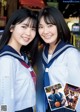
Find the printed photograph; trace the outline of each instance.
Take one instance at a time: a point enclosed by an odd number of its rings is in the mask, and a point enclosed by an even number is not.
[[[66,83],[64,90],[64,91],[66,98],[68,106],[67,104],[66,108],[67,108],[75,111],[76,109],[77,104],[78,100],[80,97],[80,87],[77,87],[73,85]]]
[[[44,87],[47,98],[51,111],[56,110],[60,108],[68,106],[66,98],[64,93],[64,89],[62,87],[60,83],[55,85],[45,87],[45,89]]]

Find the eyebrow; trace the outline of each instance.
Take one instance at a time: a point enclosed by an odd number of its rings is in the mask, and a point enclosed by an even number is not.
[[[24,25],[29,26],[29,23],[25,23],[21,24]]]
[[[32,28],[36,28],[36,26],[34,24],[30,23],[23,23],[22,25],[28,26]]]

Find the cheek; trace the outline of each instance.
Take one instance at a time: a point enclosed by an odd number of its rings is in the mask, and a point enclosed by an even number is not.
[[[42,34],[42,30],[38,30],[40,36]]]
[[[32,35],[32,39],[34,39],[36,35],[36,32],[33,32]]]

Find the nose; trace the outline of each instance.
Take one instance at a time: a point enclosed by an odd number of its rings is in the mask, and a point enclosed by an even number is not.
[[[50,29],[46,27],[45,26],[43,31],[46,35],[47,34],[49,30]]]
[[[26,33],[26,35],[30,35],[31,33],[31,28],[28,27],[25,31]]]

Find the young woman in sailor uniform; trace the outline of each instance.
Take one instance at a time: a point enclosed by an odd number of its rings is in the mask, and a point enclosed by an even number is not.
[[[43,50],[42,57],[42,61],[38,61],[41,62],[37,64],[39,65],[38,71],[40,68],[40,64],[42,68],[43,69],[39,71],[39,75],[37,77],[37,112],[51,112],[47,101],[44,89],[44,87],[57,84],[60,83],[64,89],[66,83],[72,84],[72,85],[80,87],[80,52],[70,44],[69,45],[71,34],[70,36],[70,31],[62,15],[59,10],[53,7],[46,7],[40,11],[38,21],[39,21],[38,26],[38,31],[41,38],[44,42],[44,46],[45,46]],[[71,112],[73,111],[65,108],[61,108],[54,111],[55,112]],[[80,111],[80,100],[79,100],[75,111],[78,112]],[[43,64],[43,68],[42,66]]]
[[[36,77],[34,72],[29,63],[27,58],[25,58],[25,56],[23,52],[23,51],[26,46],[26,50],[28,50],[28,48],[32,48],[30,50],[33,48],[34,53],[35,51],[36,46],[33,45],[37,45],[36,42],[37,42],[36,33],[37,19],[34,13],[28,9],[19,9],[13,13],[8,22],[6,26],[2,37],[0,41],[0,109],[1,109],[0,111],[13,112],[33,112],[33,109],[35,105],[35,97],[36,99],[35,92],[35,85]],[[24,48],[22,47],[23,45],[24,47]],[[33,53],[32,55],[34,55]],[[28,46],[29,44],[29,47]]]

